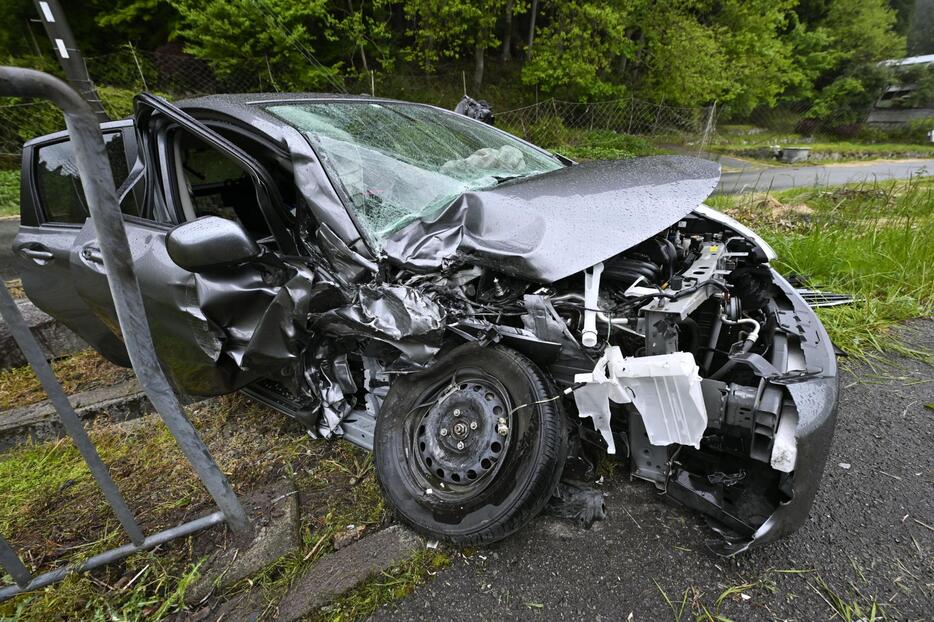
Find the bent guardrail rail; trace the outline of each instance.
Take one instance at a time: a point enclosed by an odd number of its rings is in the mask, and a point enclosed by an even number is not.
[[[119,207],[113,179],[97,119],[87,103],[64,82],[46,73],[24,68],[0,67],[0,96],[35,97],[52,101],[63,111],[93,225],[100,243],[101,253],[121,331],[134,370],[143,389],[218,507],[219,511],[148,536],[144,535],[101,459],[5,285],[0,292],[0,314],[7,323],[17,343],[48,394],[62,421],[131,541],[128,545],[113,549],[82,562],[36,576],[32,575],[6,540],[0,535],[0,564],[13,578],[15,585],[0,587],[0,601],[57,582],[68,574],[92,569],[225,521],[236,536],[245,539],[252,535],[252,527],[236,495],[194,427],[188,420],[176,395],[158,362]]]

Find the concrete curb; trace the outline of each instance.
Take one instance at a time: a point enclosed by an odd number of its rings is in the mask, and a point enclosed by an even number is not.
[[[275,616],[271,618],[277,622],[292,622],[313,613],[336,598],[374,576],[408,559],[426,545],[421,537],[399,525],[392,526],[365,537],[321,559],[294,581],[290,589],[275,606],[268,605],[260,590],[255,589],[235,596],[209,614],[196,611],[191,614],[199,620],[209,620],[217,622],[229,620],[252,622],[273,612]]]
[[[72,395],[68,398],[81,420],[90,421],[105,415],[112,422],[122,422],[139,418],[154,411],[135,379],[118,384]],[[66,434],[53,405],[48,400],[38,403],[13,409],[0,413],[0,452],[28,442],[40,442],[58,439]]]
[[[37,339],[48,359],[58,358],[78,351],[87,348],[88,344],[69,329],[36,307],[29,300],[21,299],[16,302],[31,331]],[[26,361],[4,322],[0,319],[0,369],[4,369],[26,365]]]
[[[244,547],[234,545],[214,552],[201,567],[200,576],[185,592],[185,603],[192,606],[205,600],[213,590],[225,588],[258,572],[263,568],[298,547],[300,543],[300,509],[297,489],[292,481],[284,480],[267,489],[258,491],[242,501],[257,529],[254,539]]]
[[[412,532],[399,525],[394,525],[364,538],[323,558],[297,579],[278,605],[277,622],[292,622],[321,607],[343,593],[352,589],[370,577],[406,560],[424,546],[423,540]]]

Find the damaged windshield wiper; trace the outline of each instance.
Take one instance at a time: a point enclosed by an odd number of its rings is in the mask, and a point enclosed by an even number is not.
[[[505,182],[510,181],[515,179],[519,179],[528,176],[525,174],[518,174],[514,175],[493,175],[492,178],[496,180],[496,185],[499,185]]]

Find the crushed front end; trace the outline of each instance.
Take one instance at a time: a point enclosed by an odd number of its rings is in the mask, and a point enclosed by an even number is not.
[[[721,537],[717,551],[728,556],[793,532],[806,519],[821,477],[834,426],[838,388],[834,346],[812,310],[770,263],[774,253],[759,237],[735,221],[704,206],[692,209],[715,185],[717,170],[697,161],[647,159],[633,164],[573,167],[489,191],[465,194],[444,212],[415,222],[383,246],[391,254],[349,279],[332,268],[355,260],[346,247],[339,257],[318,257],[315,279],[297,274],[289,283],[285,314],[267,314],[268,330],[301,347],[281,348],[288,366],[247,386],[247,393],[303,421],[314,435],[345,439],[375,452],[378,478],[389,503],[415,529],[458,543],[486,543],[511,534],[543,508],[551,496],[572,497],[568,491],[592,475],[601,452],[628,462],[632,477],[648,481],[670,498],[705,514]],[[658,176],[653,196],[665,219],[652,226],[651,210],[618,210],[644,194],[646,173]],[[617,185],[611,191],[595,192],[609,178]],[[240,360],[251,361],[249,345]]]

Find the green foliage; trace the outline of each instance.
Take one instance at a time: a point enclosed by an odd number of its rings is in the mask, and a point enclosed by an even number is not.
[[[898,16],[885,0],[835,0],[829,3],[826,16],[822,24],[831,33],[833,40],[833,51],[839,55],[840,60],[853,64],[869,63],[874,61],[901,57],[905,51],[905,38],[897,33],[894,29]]]
[[[818,310],[819,316],[834,342],[852,355],[864,359],[887,349],[917,355],[916,351],[893,340],[887,329],[896,322],[934,314],[934,235],[934,183],[925,179],[907,182],[870,184],[832,189],[810,188],[780,192],[765,200],[762,195],[718,196],[711,201],[715,207],[733,212],[741,220],[754,225],[774,247],[779,257],[775,264],[781,272],[803,274],[815,288],[855,295],[858,300],[855,304]],[[775,217],[774,205],[805,205],[814,211],[810,216],[790,221],[785,217]]]
[[[94,0],[67,8],[69,20],[87,56],[108,54],[133,44],[144,52],[176,45],[211,65],[225,88],[251,82],[261,88],[288,90],[314,89],[339,90],[372,71],[385,74],[403,66],[432,73],[448,63],[474,72],[473,94],[488,97],[483,57],[509,33],[514,48],[534,37],[521,62],[495,65],[494,74],[519,75],[522,83],[559,98],[587,101],[631,95],[676,106],[727,105],[735,118],[755,109],[818,99],[814,117],[825,121],[838,105],[849,118],[878,90],[873,74],[864,68],[904,53],[910,8],[907,0],[890,3],[884,0],[575,0],[538,3],[534,32],[528,32],[530,19],[513,19],[529,12],[529,0],[313,0],[297,3],[287,0]],[[0,29],[0,47],[22,56],[33,47],[22,26],[35,11],[28,0],[0,0],[8,19]],[[93,62],[100,82],[107,84],[107,61]],[[42,57],[51,58],[47,41],[38,32]],[[918,8],[921,24],[933,11]]]
[[[790,20],[793,2],[766,0],[728,0],[721,2],[682,2],[669,0],[668,11],[656,11],[651,7],[646,16],[654,34],[648,43],[647,92],[655,99],[681,105],[694,105],[716,100],[740,111],[748,111],[760,104],[773,104],[788,84],[801,81],[791,51],[791,42],[782,34]]]
[[[930,132],[934,130],[934,117],[923,119],[917,119],[909,122],[900,127],[893,130],[888,133],[888,138],[903,140],[910,143],[914,143],[923,148],[925,151],[930,150],[932,155],[934,155],[934,145],[931,144],[930,137]]]
[[[897,72],[897,79],[900,84],[913,85],[914,89],[906,99],[898,103],[900,107],[911,108],[921,108],[934,106],[934,64],[918,65],[906,68]]]
[[[19,216],[20,170],[0,170],[0,217]]]
[[[493,32],[498,17],[505,5],[505,0],[409,0],[403,4],[406,15],[412,25],[406,33],[412,37],[412,44],[406,50],[407,57],[418,62],[421,67],[430,69],[443,59],[459,58],[472,53],[477,46],[484,48],[496,45],[497,40]]]
[[[567,135],[563,144],[552,145],[551,149],[565,156],[578,161],[591,160],[608,160],[623,159],[654,154],[658,152],[645,138],[606,130],[578,130]]]
[[[635,45],[626,34],[632,20],[626,4],[611,0],[592,2],[580,0],[559,3],[550,25],[543,28],[523,72],[523,83],[540,86],[546,93],[564,89],[574,98],[585,101],[622,95],[626,87],[620,83],[618,73],[621,63],[633,57]]]
[[[124,42],[131,41],[136,45],[151,47],[157,47],[176,34],[179,20],[179,14],[168,0],[118,0],[114,3],[108,2],[94,18],[95,24],[106,32],[112,32]]]
[[[565,125],[562,119],[557,116],[546,116],[541,118],[529,127],[526,132],[517,132],[529,141],[537,145],[547,148],[568,144],[571,132]]]
[[[222,79],[251,66],[253,73],[262,73],[268,63],[277,68],[279,87],[285,89],[317,88],[338,80],[342,62],[331,59],[318,60],[317,56],[335,35],[334,23],[329,13],[327,0],[314,0],[298,3],[287,0],[170,0],[182,19],[176,35],[186,41],[185,51],[208,62]]]
[[[840,127],[859,122],[883,92],[885,88],[893,79],[892,69],[873,63],[857,66],[836,79],[817,96],[812,107],[808,113],[808,117],[823,122],[825,128]]]

